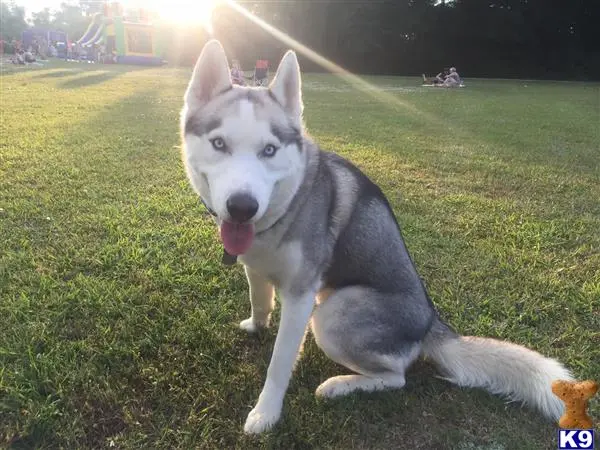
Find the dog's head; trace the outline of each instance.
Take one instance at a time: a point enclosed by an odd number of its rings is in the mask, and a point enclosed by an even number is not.
[[[284,211],[302,180],[307,157],[303,154],[301,84],[299,66],[295,53],[290,51],[283,57],[273,81],[268,88],[257,88],[233,86],[224,49],[219,42],[213,40],[206,44],[197,62],[187,90],[181,120],[184,162],[191,184],[206,203],[216,213],[225,249],[232,254],[243,254],[250,248],[255,233],[271,225]]]

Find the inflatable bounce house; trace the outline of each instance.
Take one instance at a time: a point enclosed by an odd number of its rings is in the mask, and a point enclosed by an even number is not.
[[[77,42],[81,47],[90,47],[96,45],[105,45],[106,53],[114,56],[114,62],[122,64],[149,65],[159,65],[164,63],[163,56],[165,48],[165,40],[158,34],[157,30],[151,23],[149,13],[143,9],[130,10],[124,16],[122,5],[116,1],[112,3],[104,5],[104,13],[98,13],[93,16],[92,21],[84,34]]]

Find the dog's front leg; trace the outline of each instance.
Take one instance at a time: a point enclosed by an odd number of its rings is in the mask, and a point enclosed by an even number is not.
[[[245,270],[249,286],[249,292],[251,304],[251,317],[240,322],[240,328],[249,332],[254,332],[261,328],[265,328],[269,326],[270,319],[270,315],[274,308],[274,288],[272,284],[268,282],[265,278],[249,267],[245,265]]]
[[[283,293],[281,300],[281,320],[270,363],[265,384],[255,407],[248,415],[244,428],[245,433],[260,433],[267,430],[279,420],[283,403],[283,399],[289,383],[294,365],[304,338],[308,323],[313,309],[316,290],[300,295],[292,295]]]

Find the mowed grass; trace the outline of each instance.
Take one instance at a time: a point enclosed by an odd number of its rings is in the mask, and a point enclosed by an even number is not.
[[[313,389],[328,377],[348,371],[325,358],[310,335],[287,394],[281,423],[270,433],[255,438],[243,436],[242,426],[262,387],[277,328],[249,337],[236,326],[250,311],[243,268],[221,266],[218,233],[185,179],[178,147],[178,115],[190,70],[55,64],[39,70],[5,69],[1,79],[0,181],[0,445],[16,448],[299,448],[556,449],[556,427],[532,411],[477,390],[461,389],[436,378],[432,366],[420,362],[410,371],[405,389],[375,394],[358,394],[332,402],[316,400]],[[385,98],[370,96],[328,75],[305,75],[305,113],[308,130],[321,145],[351,159],[381,186],[393,205],[414,260],[442,316],[463,334],[495,337],[521,343],[562,361],[581,379],[600,377],[600,96],[598,84],[472,80],[465,89],[451,91],[420,87],[417,79],[371,77],[367,80],[384,88]],[[600,402],[595,399],[590,411],[600,421]]]

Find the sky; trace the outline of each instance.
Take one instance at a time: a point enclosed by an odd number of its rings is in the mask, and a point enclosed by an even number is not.
[[[47,7],[54,9],[59,8],[61,3],[70,3],[69,1],[63,0],[17,0],[14,2],[18,5],[24,6],[30,12],[35,12],[43,9]],[[151,1],[145,2],[142,0],[128,0],[124,1],[121,1],[121,3],[128,4],[137,3],[137,5],[147,3],[147,4],[156,3]],[[73,3],[78,3],[77,1],[73,1]],[[100,2],[103,0],[99,0]]]
[[[158,11],[161,16],[180,22],[187,22],[191,21],[206,22],[210,12],[218,0],[121,0],[120,2],[126,7],[142,7]],[[47,7],[51,9],[58,9],[62,3],[69,2],[68,0],[16,0],[15,3],[25,7],[27,16],[30,16],[32,12],[37,12]],[[71,2],[78,3],[77,0],[71,0]],[[102,0],[97,1],[102,2]]]
[[[50,7],[51,9],[55,9],[59,7],[63,0],[18,0],[14,2],[18,5],[25,7],[28,15],[34,12],[40,11],[46,7]]]

